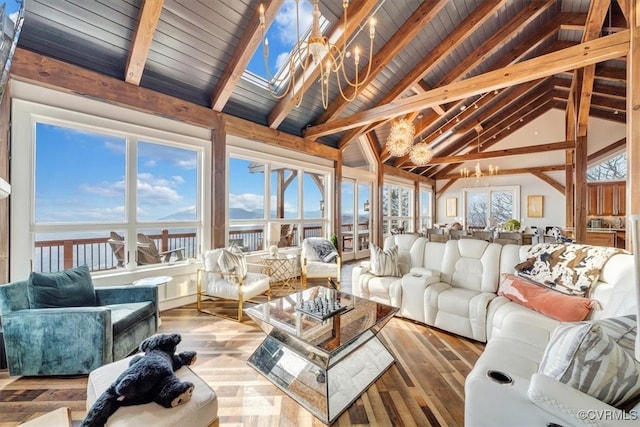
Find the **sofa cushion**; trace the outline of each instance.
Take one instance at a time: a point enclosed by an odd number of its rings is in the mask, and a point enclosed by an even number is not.
[[[517,276],[503,273],[498,294],[506,297],[512,301],[557,320],[568,322],[573,321],[581,321],[585,319],[593,307],[597,305],[597,301],[584,297],[567,295],[545,287]]]
[[[370,251],[370,272],[377,276],[384,276],[401,277],[398,265],[398,247],[394,245],[388,249],[384,250],[374,244],[371,244]]]
[[[89,269],[86,265],[53,273],[45,273],[31,272],[27,287],[27,292],[30,308],[34,309],[45,308],[96,306],[96,298],[94,288]]]
[[[150,302],[140,302],[136,303],[130,303],[106,305],[111,311],[111,318],[113,329],[113,336],[116,337],[128,329],[133,327],[143,320],[149,317],[155,316],[155,310],[154,305]]]
[[[636,316],[630,315],[620,317],[604,319],[592,322],[565,323],[558,326],[553,333],[541,361],[539,372],[569,385],[606,403],[616,406],[623,404],[640,393],[640,364],[633,356],[637,329]]]

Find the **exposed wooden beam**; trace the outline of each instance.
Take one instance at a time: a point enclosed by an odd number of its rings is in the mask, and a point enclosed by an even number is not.
[[[364,81],[363,89],[378,76],[409,43],[414,40],[419,33],[423,31],[425,25],[435,18],[437,15],[448,2],[448,0],[425,0],[418,7],[377,53],[376,53],[372,59],[371,69],[368,80]],[[319,117],[317,122],[322,123],[332,119],[342,113],[349,104],[342,96],[338,96]],[[351,99],[355,93],[355,88],[348,86],[343,91],[347,99]],[[367,67],[369,65],[364,65],[363,69]]]
[[[531,171],[532,174],[551,186],[562,194],[564,195],[565,193],[565,187],[561,184],[559,183],[555,180],[541,172],[533,171]]]
[[[583,67],[587,65],[621,57],[628,53],[629,45],[629,30],[624,31],[532,59],[508,66],[502,69],[489,72],[444,86],[436,88],[422,95],[417,95],[397,101],[391,104],[383,105],[342,118],[308,128],[305,133],[307,137],[314,138],[339,132],[359,126],[365,125],[384,118],[394,117],[449,102],[537,79],[570,69]]]
[[[242,36],[232,56],[228,62],[214,90],[211,95],[211,108],[216,111],[222,111],[250,61],[261,41],[263,36],[260,23],[260,16],[259,9],[256,8],[247,26],[243,31]],[[270,0],[264,7],[265,27],[268,29],[285,0]]]
[[[394,176],[406,179],[413,181],[416,181],[428,184],[428,185],[435,186],[435,180],[396,168],[392,166],[383,164],[382,165],[384,175]]]
[[[500,176],[507,175],[512,175],[532,173],[539,173],[564,170],[565,166],[563,165],[553,165],[551,166],[532,167],[524,168],[500,169],[499,174]],[[459,174],[452,173],[438,177],[438,180],[461,178]]]
[[[626,147],[626,137],[625,137],[591,154],[587,158],[588,162],[591,162],[600,158],[607,155],[613,151]]]
[[[376,137],[375,134],[371,133],[366,133],[365,137],[378,163],[380,162],[381,149]]]
[[[120,80],[23,49],[17,48],[13,59],[11,72],[12,78],[70,93],[86,96],[135,110],[158,115],[202,127],[211,128],[217,123],[221,114],[226,117],[227,134],[232,134],[291,149],[297,151],[330,159],[337,159],[339,150],[238,118],[214,111],[212,109],[137,86],[132,85]]]
[[[163,6],[164,0],[144,0],[140,9],[137,26],[133,38],[132,44],[129,50],[125,75],[125,82],[139,86],[150,48]]]
[[[562,142],[550,143],[524,147],[517,147],[489,152],[475,152],[456,156],[434,157],[430,162],[430,164],[438,164],[463,163],[468,161],[488,159],[535,153],[560,150],[572,148],[576,145],[574,141],[564,141]]]
[[[215,195],[218,194],[226,194],[227,158],[226,159],[227,132],[225,120],[224,116],[218,115],[212,135],[212,147],[210,171],[211,183],[211,193]],[[211,197],[212,208],[211,223],[211,233],[210,240],[211,248],[220,248],[226,246],[225,238],[226,234],[226,213],[227,209],[225,197]]]
[[[417,84],[412,87],[416,88],[415,93],[417,94],[424,93],[432,89],[424,82],[424,80],[420,80]],[[446,112],[440,105],[432,107],[432,108],[435,113],[440,116],[445,116]]]
[[[420,81],[444,58],[454,51],[472,34],[479,28],[506,3],[506,0],[485,0],[428,54],[408,73],[378,102],[378,106],[387,104],[395,100]],[[341,145],[345,145],[351,142],[360,132],[356,129],[347,131],[341,139]],[[324,122],[320,120],[317,120],[316,125]]]

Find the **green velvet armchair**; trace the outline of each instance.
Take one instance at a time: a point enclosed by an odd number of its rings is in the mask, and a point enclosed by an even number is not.
[[[157,287],[152,285],[105,287],[94,288],[87,267],[80,267],[59,273],[43,274],[32,273],[28,280],[14,282],[0,286],[0,309],[9,374],[30,376],[51,375],[71,375],[86,374],[100,366],[125,357],[136,350],[140,342],[157,331],[159,317]]]

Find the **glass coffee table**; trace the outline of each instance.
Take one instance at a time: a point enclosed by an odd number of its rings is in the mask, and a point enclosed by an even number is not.
[[[398,310],[397,308],[324,287],[312,287],[244,310],[268,336],[249,358],[248,363],[324,423],[330,424],[396,361],[377,335]]]

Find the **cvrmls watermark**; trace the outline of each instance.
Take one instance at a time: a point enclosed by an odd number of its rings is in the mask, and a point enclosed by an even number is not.
[[[635,410],[627,411],[608,409],[603,409],[599,410],[578,410],[577,415],[580,420],[599,421],[621,421],[625,420],[629,421],[634,420],[640,420],[640,413]]]

